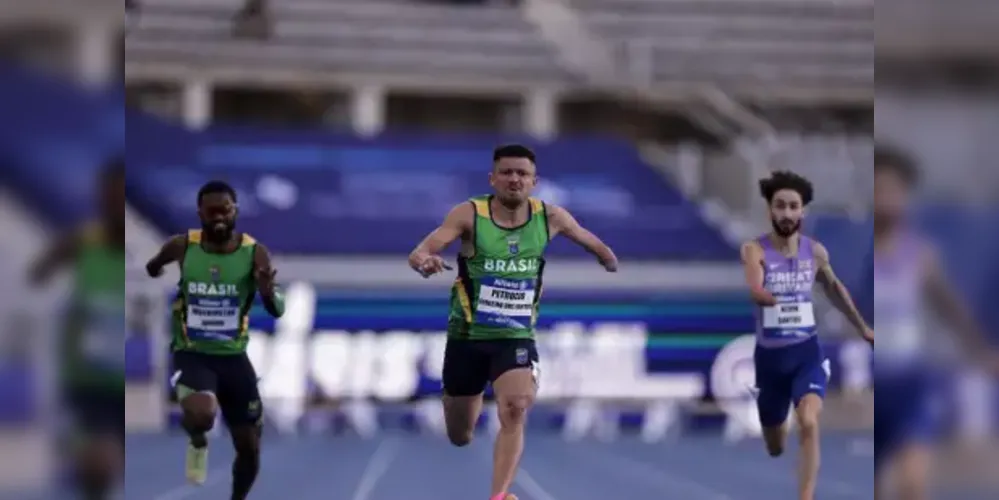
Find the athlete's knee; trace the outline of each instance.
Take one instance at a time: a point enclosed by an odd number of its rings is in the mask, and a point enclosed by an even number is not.
[[[776,427],[764,428],[763,432],[764,442],[768,455],[775,458],[782,456],[785,450],[786,438],[786,428],[783,426],[778,426]]]
[[[213,428],[215,421],[217,409],[217,404],[214,394],[203,392],[191,394],[183,398],[181,402],[181,406],[183,413],[183,426],[190,431],[207,432]]]
[[[460,447],[464,447],[469,445],[472,443],[474,436],[473,430],[466,428],[459,429],[449,428],[447,430],[447,434],[449,441],[453,446]]]
[[[796,418],[800,434],[804,437],[814,436],[818,434],[819,430],[820,422],[819,416],[821,412],[822,402],[818,395],[808,394],[799,404],[796,414]]]
[[[260,433],[258,427],[254,425],[248,425],[235,428],[231,431],[233,446],[238,456],[253,457],[260,457],[261,442]]]
[[[453,396],[445,395],[442,400],[445,417],[447,435],[451,444],[458,447],[468,446],[473,441],[475,429],[481,409],[481,396]]]
[[[497,409],[499,416],[501,427],[506,428],[523,426],[526,420],[527,413],[533,402],[533,397],[524,395],[518,396],[509,396],[500,398]]]
[[[814,439],[818,437],[820,432],[820,426],[819,419],[817,414],[806,414],[798,417],[797,422],[799,429],[799,436],[803,439]]]
[[[120,443],[109,437],[107,438],[95,438],[83,448],[78,458],[76,473],[80,488],[88,495],[102,498],[108,491],[112,490],[121,475],[123,460],[123,451]]]

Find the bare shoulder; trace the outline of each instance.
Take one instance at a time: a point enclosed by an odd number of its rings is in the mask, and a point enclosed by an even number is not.
[[[465,229],[471,227],[475,214],[476,209],[472,203],[466,201],[456,205],[450,210],[445,219],[444,225],[457,228]]]
[[[189,238],[187,234],[176,234],[171,236],[168,240],[164,245],[164,249],[170,251],[185,250],[189,242]]]
[[[743,243],[740,248],[740,256],[743,262],[760,262],[763,258],[763,249],[759,242],[755,240],[750,240]]]
[[[558,205],[546,203],[544,205],[547,218],[552,225],[561,225],[572,217],[570,213],[564,208]]]
[[[813,257],[817,260],[820,265],[828,263],[830,260],[829,253],[826,247],[820,242],[814,239],[810,239],[812,250]]]

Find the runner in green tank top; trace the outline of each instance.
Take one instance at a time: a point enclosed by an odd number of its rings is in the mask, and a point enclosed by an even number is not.
[[[146,266],[151,277],[160,276],[168,263],[178,262],[180,267],[179,289],[173,312],[172,339],[174,374],[172,379],[183,414],[182,425],[190,437],[186,466],[187,479],[194,484],[204,484],[207,474],[207,434],[214,425],[216,415],[219,411],[231,433],[236,452],[233,474],[232,500],[246,499],[259,470],[261,425],[263,408],[257,385],[257,375],[246,353],[248,338],[248,316],[255,297],[259,295],[268,313],[278,319],[284,312],[284,297],[274,284],[275,273],[267,249],[249,235],[235,232],[237,210],[235,190],[223,182],[214,181],[206,184],[198,193],[198,210],[202,228],[172,238]]]
[[[495,194],[474,198],[453,208],[441,226],[431,233],[410,255],[409,266],[426,278],[452,268],[439,255],[458,238],[462,241],[458,259],[458,275],[452,288],[443,374],[444,395],[443,400],[449,439],[456,446],[469,445],[482,407],[484,389],[491,383],[496,395],[501,430],[497,436],[491,500],[516,500],[509,492],[523,449],[523,432],[527,410],[533,403],[539,380],[538,355],[534,340],[545,262],[543,256],[548,243],[556,235],[563,234],[593,254],[609,273],[617,271],[617,260],[613,252],[593,234],[585,229],[565,210],[530,197],[537,180],[534,153],[526,147],[513,145],[498,147],[494,152],[492,169],[489,178]]]
[[[123,441],[125,390],[125,282],[124,165],[119,159],[106,165],[100,181],[101,218],[58,242],[32,269],[32,279],[37,285],[46,284],[61,268],[71,268],[74,279],[73,290],[66,316],[60,349],[61,367],[59,378],[64,401],[72,416],[79,443],[75,486],[83,498],[107,498],[116,487],[122,474],[124,455]]]

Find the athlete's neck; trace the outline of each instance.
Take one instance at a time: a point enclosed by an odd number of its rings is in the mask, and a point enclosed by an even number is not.
[[[528,203],[520,202],[513,206],[509,206],[501,202],[497,197],[493,197],[490,202],[490,208],[494,222],[498,223],[505,226],[515,227],[525,223],[530,215],[529,211],[524,210]]]
[[[792,255],[797,254],[799,248],[800,238],[800,233],[796,232],[786,237],[780,235],[775,232],[770,232],[770,238],[776,250],[782,253]]]
[[[897,224],[885,222],[880,224],[875,222],[873,234],[874,238],[874,246],[875,252],[880,253],[887,251],[894,247],[900,232]]]
[[[209,253],[221,253],[219,254],[231,253],[235,251],[239,248],[241,240],[241,236],[234,232],[227,237],[217,241],[206,234],[202,242],[202,248]]]

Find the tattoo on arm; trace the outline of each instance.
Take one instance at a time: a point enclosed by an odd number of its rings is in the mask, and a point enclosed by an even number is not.
[[[285,307],[283,294],[278,290],[273,280],[276,273],[273,269],[271,255],[269,251],[264,245],[257,243],[254,253],[254,264],[256,285],[263,304],[268,313],[275,318],[279,318],[284,315]]]
[[[856,306],[849,292],[835,274],[829,261],[828,253],[822,246],[817,246],[815,254],[818,267],[816,280],[823,288],[825,294],[835,308],[845,315],[853,326],[859,330],[866,328],[866,323]]]

